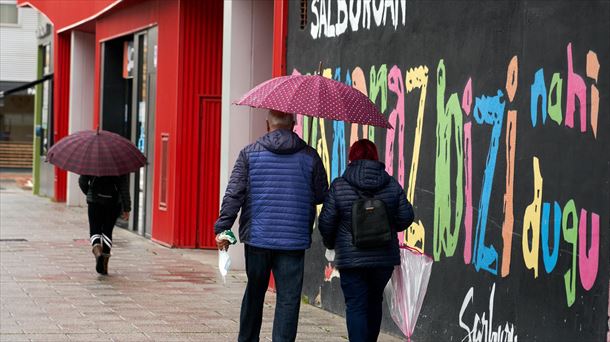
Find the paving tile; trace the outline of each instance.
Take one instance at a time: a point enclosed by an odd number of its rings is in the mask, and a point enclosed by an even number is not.
[[[25,335],[32,341],[48,342],[65,341],[69,341],[69,339],[67,335],[63,334],[51,334],[45,333],[47,334],[29,334]]]
[[[232,271],[225,285],[218,276],[215,251],[169,249],[120,228],[114,231],[114,247],[109,276],[99,276],[94,269],[94,260],[88,242],[86,208],[71,208],[13,188],[0,191],[2,197],[0,209],[0,238],[26,238],[28,242],[0,243],[0,341],[233,341],[237,340],[239,313],[246,278],[244,272]],[[344,318],[308,305],[302,305],[297,341],[347,341]],[[271,341],[275,299],[275,293],[266,293],[261,341]],[[395,342],[401,339],[381,334],[379,341]]]
[[[18,325],[14,324],[10,324],[0,323],[0,335],[11,334],[20,334],[24,333],[22,328]]]
[[[97,341],[95,342],[102,341],[112,341],[108,334],[107,335],[103,333],[92,334],[86,333],[80,334],[82,333],[70,333],[65,335],[68,337],[69,341],[88,342]]]
[[[30,338],[25,334],[21,333],[17,334],[9,333],[0,333],[0,341],[9,341],[13,342],[30,341]]]

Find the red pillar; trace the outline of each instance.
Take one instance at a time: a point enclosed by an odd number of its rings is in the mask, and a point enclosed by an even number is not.
[[[273,44],[273,53],[272,76],[275,77],[286,75],[286,51],[287,29],[288,7],[288,0],[274,0],[274,21]],[[275,282],[274,282],[273,273],[270,278],[269,287],[271,290],[275,290]]]
[[[55,143],[68,134],[69,116],[69,97],[70,87],[69,83],[70,73],[70,56],[71,32],[56,33],[54,39],[55,46],[54,53],[54,90],[53,117],[54,141]],[[55,200],[58,202],[65,202],[67,193],[67,172],[55,167],[55,180],[54,184]]]
[[[273,47],[273,55],[272,76],[274,77],[281,76],[286,74],[286,51],[287,29],[288,7],[288,0],[274,0],[274,24]]]

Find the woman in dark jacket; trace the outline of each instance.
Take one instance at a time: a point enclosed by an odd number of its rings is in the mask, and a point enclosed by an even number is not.
[[[108,272],[108,263],[112,246],[112,232],[118,218],[120,215],[126,221],[129,217],[129,213],[131,210],[131,202],[129,190],[129,175],[99,177],[83,175],[79,177],[79,186],[84,194],[87,196],[88,210],[88,214],[90,229],[90,239],[92,247],[92,251],[96,260],[96,271],[101,274],[106,275]]]
[[[339,270],[341,285],[345,297],[347,327],[350,341],[376,341],[380,330],[382,311],[383,291],[392,274],[394,267],[400,264],[399,245],[396,232],[404,231],[412,222],[414,217],[412,206],[408,201],[400,184],[385,171],[385,165],[379,162],[375,144],[368,140],[362,139],[353,144],[349,153],[349,164],[344,174],[333,181],[319,217],[319,228],[325,247],[335,250],[335,267]],[[354,246],[352,238],[352,204],[361,197],[358,192],[370,194],[384,202],[392,233],[391,241],[381,247],[364,249]]]

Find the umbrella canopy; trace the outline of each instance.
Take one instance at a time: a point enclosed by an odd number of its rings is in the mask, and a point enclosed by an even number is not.
[[[433,262],[432,258],[412,248],[406,246],[400,248],[401,264],[395,267],[392,277],[385,290],[387,297],[389,297],[389,305],[391,317],[409,341],[415,327],[423,302],[425,296]]]
[[[271,109],[287,113],[294,113],[317,117],[388,128],[393,128],[387,120],[370,100],[369,98],[356,89],[334,80],[317,75],[293,75],[277,77],[266,81],[252,89],[239,100],[233,103],[240,105],[246,105],[257,108]]]
[[[136,147],[132,142],[121,136],[111,132],[100,130],[88,130],[74,133],[62,139],[48,150],[46,162],[47,161],[65,170],[73,172],[81,175],[102,176],[116,176],[126,174],[135,171],[146,164],[146,158]]]

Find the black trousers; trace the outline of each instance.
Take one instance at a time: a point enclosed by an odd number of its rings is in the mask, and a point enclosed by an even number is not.
[[[102,244],[104,253],[110,253],[112,246],[112,233],[116,222],[121,212],[121,208],[119,204],[109,205],[104,205],[96,203],[88,203],[88,214],[90,230],[90,237],[91,245]]]

